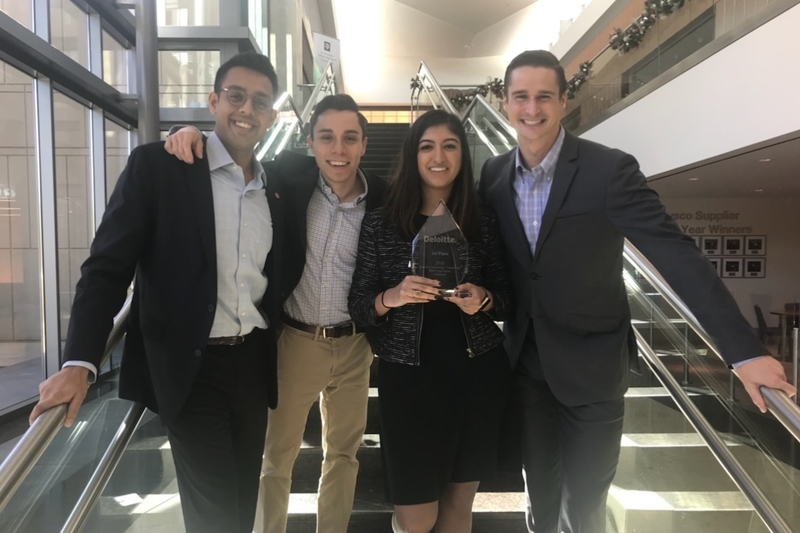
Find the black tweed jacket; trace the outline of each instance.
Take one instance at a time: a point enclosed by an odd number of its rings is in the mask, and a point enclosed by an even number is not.
[[[395,287],[410,273],[411,242],[401,238],[395,225],[387,221],[382,208],[367,213],[364,218],[359,241],[357,263],[349,296],[349,311],[354,322],[363,327],[374,326],[367,330],[367,336],[375,353],[386,361],[414,365],[419,365],[419,338],[421,331],[424,304],[411,304],[392,309],[384,316],[378,318],[374,305],[375,298],[381,291]],[[495,323],[505,319],[511,308],[511,284],[495,216],[489,209],[481,209],[480,240],[469,244],[469,265],[465,281],[488,289],[493,295],[493,308],[488,312],[479,312],[474,315],[461,314],[468,346],[465,356],[473,357],[484,353],[504,342],[504,335]]]

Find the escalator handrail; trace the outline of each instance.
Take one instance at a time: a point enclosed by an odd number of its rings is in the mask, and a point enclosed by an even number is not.
[[[722,467],[740,489],[753,506],[756,512],[773,533],[791,533],[793,530],[752,478],[736,459],[719,435],[705,418],[667,368],[661,361],[651,346],[647,344],[639,331],[634,329],[639,350],[648,366],[666,389],[684,415],[707,444],[711,452],[719,462]]]
[[[13,449],[0,466],[0,512],[6,506],[37,461],[63,425],[67,411],[67,404],[62,404],[51,408],[41,413],[20,439]],[[105,350],[98,371],[105,363],[125,333],[126,321],[130,311],[132,295],[129,295],[116,317],[107,341]]]
[[[709,335],[685,304],[641,252],[626,239],[623,252],[627,259],[633,264],[646,280],[650,283],[687,323],[716,356],[724,362],[722,355]],[[793,436],[800,443],[800,408],[789,397],[786,393],[780,390],[762,386],[761,390],[770,411]]]
[[[301,125],[306,124],[310,118],[317,101],[317,99],[324,86],[333,83],[335,90],[335,74],[333,71],[333,63],[329,61],[326,65],[321,76],[304,107],[303,112],[297,116],[301,118]]]
[[[132,404],[86,486],[61,530],[61,533],[79,533],[85,525],[93,508],[114,472],[134,433],[145,411],[145,406],[138,402]]]
[[[473,99],[467,107],[462,117],[462,120],[466,119],[474,108],[479,105],[485,109],[497,122],[503,129],[507,133],[515,140],[518,138],[516,132],[505,117],[486,100],[482,95],[478,94]]]
[[[280,129],[274,129],[275,133],[259,148],[256,149],[256,157],[260,162],[274,143],[279,143],[280,148],[276,154],[283,148],[299,124],[300,128],[304,131],[305,127],[305,123],[302,118],[293,99],[289,93],[284,91],[275,101],[273,105],[273,109],[278,112],[288,103],[295,116],[295,123],[285,132],[283,137],[279,138]]]
[[[447,111],[452,114],[460,117],[460,115],[448,97],[446,96],[430,70],[427,66],[424,61],[421,61],[417,74],[417,78],[421,80],[430,80],[433,90],[442,102]],[[421,87],[428,91],[427,85],[423,82]]]
[[[268,153],[271,146],[276,142],[278,147],[274,154],[277,155],[286,145],[291,137],[298,128],[302,131],[304,135],[307,134],[306,129],[306,125],[315,107],[317,99],[321,91],[333,84],[335,89],[335,77],[331,61],[326,66],[320,79],[315,86],[313,91],[302,112],[298,110],[298,108],[292,96],[287,92],[283,92],[273,105],[273,109],[278,111],[288,103],[295,116],[293,124],[285,130],[282,137],[275,136],[270,138],[266,143],[257,150],[256,156],[259,161]]]

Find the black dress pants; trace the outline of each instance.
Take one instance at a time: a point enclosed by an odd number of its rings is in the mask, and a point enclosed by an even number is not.
[[[522,455],[528,506],[526,517],[528,530],[533,533],[604,533],[606,529],[606,498],[618,464],[624,412],[624,399],[579,406],[567,406],[557,400],[544,380],[517,374],[514,393],[520,410],[522,437]]]
[[[244,344],[233,346],[208,346],[196,380],[184,407],[174,422],[168,425],[167,430],[175,465],[183,515],[187,533],[251,533],[254,521],[268,412],[268,397],[266,373],[267,351],[274,349],[273,330],[258,330],[248,335]]]

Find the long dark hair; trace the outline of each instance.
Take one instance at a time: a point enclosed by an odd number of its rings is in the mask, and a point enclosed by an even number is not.
[[[393,172],[385,205],[386,219],[395,224],[403,237],[410,240],[419,230],[414,221],[422,206],[422,179],[418,166],[418,153],[420,140],[425,132],[432,127],[443,125],[459,139],[461,150],[461,168],[454,181],[448,200],[447,205],[461,229],[468,238],[475,238],[479,231],[478,199],[475,188],[467,136],[461,120],[456,116],[442,110],[431,110],[419,117],[412,125],[404,140],[399,159]]]

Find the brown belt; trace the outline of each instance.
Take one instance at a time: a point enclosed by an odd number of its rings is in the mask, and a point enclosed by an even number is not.
[[[363,328],[356,326],[354,322],[333,326],[319,326],[309,325],[295,320],[283,313],[281,318],[284,324],[296,329],[309,333],[320,336],[325,339],[333,338],[337,338],[354,335],[363,332]]]
[[[219,337],[209,338],[207,342],[208,345],[226,346],[235,346],[243,344],[255,333],[260,330],[256,328],[246,335],[242,335],[223,337]]]

